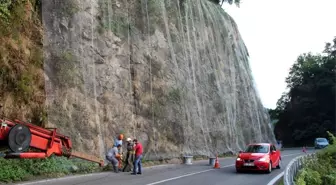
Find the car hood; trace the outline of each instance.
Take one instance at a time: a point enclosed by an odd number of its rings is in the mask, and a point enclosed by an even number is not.
[[[241,153],[237,156],[240,157],[242,159],[255,159],[253,160],[261,158],[265,156],[267,156],[267,154],[265,153]]]

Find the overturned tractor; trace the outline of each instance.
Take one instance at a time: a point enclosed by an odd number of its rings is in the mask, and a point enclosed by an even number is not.
[[[104,166],[104,161],[94,156],[92,156],[78,152],[72,150],[72,143],[69,137],[63,135],[58,133],[56,128],[49,129],[36,126],[36,125],[18,120],[13,121],[5,119],[0,119],[0,148],[5,148],[4,158],[25,158],[29,159],[36,158],[45,158],[49,157],[53,154],[57,156],[64,156],[68,158],[72,157],[79,158],[93,162],[97,163],[101,166]]]

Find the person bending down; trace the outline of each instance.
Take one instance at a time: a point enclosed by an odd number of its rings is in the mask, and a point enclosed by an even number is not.
[[[114,172],[118,173],[119,171],[118,165],[119,161],[117,160],[121,157],[119,153],[120,152],[118,152],[121,147],[121,145],[119,144],[116,146],[115,146],[109,150],[106,156],[106,159],[111,162],[112,166],[113,166]]]

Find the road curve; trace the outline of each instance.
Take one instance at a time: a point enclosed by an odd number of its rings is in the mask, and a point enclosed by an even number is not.
[[[192,185],[229,185],[266,185],[275,177],[283,171],[292,158],[305,154],[300,150],[296,149],[296,150],[291,149],[291,150],[282,151],[282,159],[283,169],[274,169],[271,174],[259,173],[241,173],[237,174],[235,171],[234,163],[235,158],[226,158],[220,160],[221,169],[213,169],[213,167],[208,165],[207,161],[194,162],[194,165],[177,165],[162,167],[157,167],[144,169],[142,175],[133,176],[128,173],[122,173],[116,174],[112,172],[93,174],[82,176],[76,176],[52,180],[48,180],[33,182],[19,183],[22,185],[94,185]],[[314,151],[312,150],[308,152]]]

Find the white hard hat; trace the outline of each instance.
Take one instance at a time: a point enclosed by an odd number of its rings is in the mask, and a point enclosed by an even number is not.
[[[126,141],[132,141],[131,138],[127,138]]]

